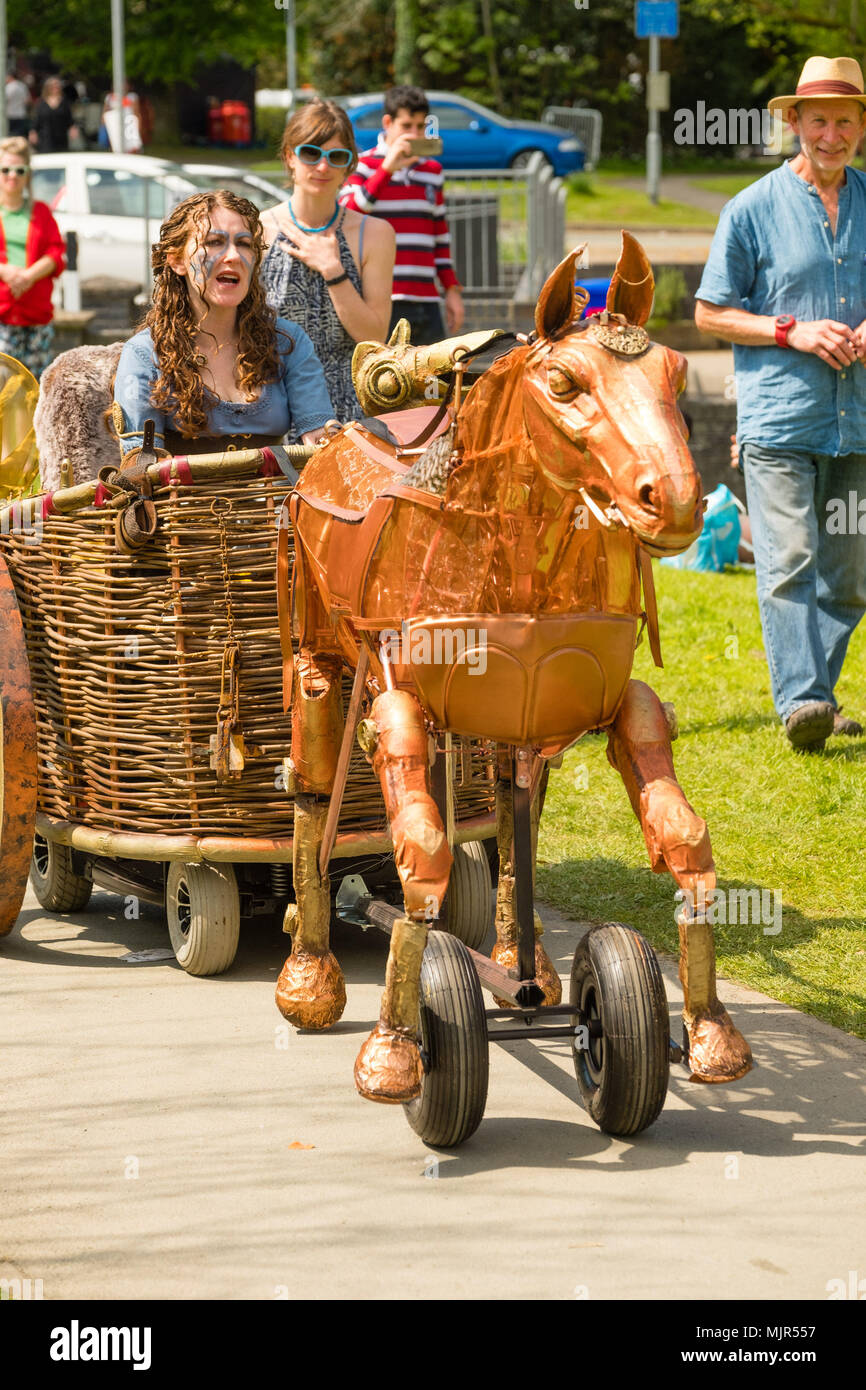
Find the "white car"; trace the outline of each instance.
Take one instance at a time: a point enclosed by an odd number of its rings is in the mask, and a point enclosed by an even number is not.
[[[210,188],[226,188],[251,200],[261,211],[285,199],[285,191],[263,178],[229,166],[202,164],[180,164],[144,155],[129,155],[86,151],[32,156],[33,197],[49,205],[63,234],[75,230],[78,238],[78,268],[82,281],[101,275],[138,282],[150,288],[150,246],[158,239],[161,222],[178,203],[195,192]]]

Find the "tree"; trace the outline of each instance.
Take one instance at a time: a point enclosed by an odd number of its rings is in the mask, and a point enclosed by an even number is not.
[[[198,67],[229,55],[245,66],[253,66],[264,51],[277,53],[284,43],[284,17],[282,11],[262,0],[210,0],[205,9],[198,0],[125,0],[126,68],[131,81],[165,84],[191,81]],[[8,0],[9,43],[21,49],[43,48],[65,71],[94,78],[111,72],[110,0]]]

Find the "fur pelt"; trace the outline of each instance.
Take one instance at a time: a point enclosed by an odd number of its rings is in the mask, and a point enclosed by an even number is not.
[[[117,368],[123,343],[105,346],[87,345],[62,352],[42,375],[34,425],[42,486],[50,492],[61,487],[61,462],[69,458],[74,484],[96,479],[100,468],[107,464],[118,466],[120,454],[118,441],[105,423],[105,412],[112,403],[111,383]]]

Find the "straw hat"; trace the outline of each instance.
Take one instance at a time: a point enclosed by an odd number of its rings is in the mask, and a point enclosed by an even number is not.
[[[768,109],[772,114],[784,117],[788,109],[801,100],[829,99],[852,99],[866,105],[863,76],[859,63],[850,57],[830,58],[814,56],[807,60],[802,70],[795,94],[778,96],[768,101]]]

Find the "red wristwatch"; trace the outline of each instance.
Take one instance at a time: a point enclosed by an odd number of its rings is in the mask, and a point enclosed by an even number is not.
[[[788,347],[788,336],[792,328],[796,323],[796,319],[790,315],[782,315],[775,318],[775,335],[776,343],[781,347]]]

